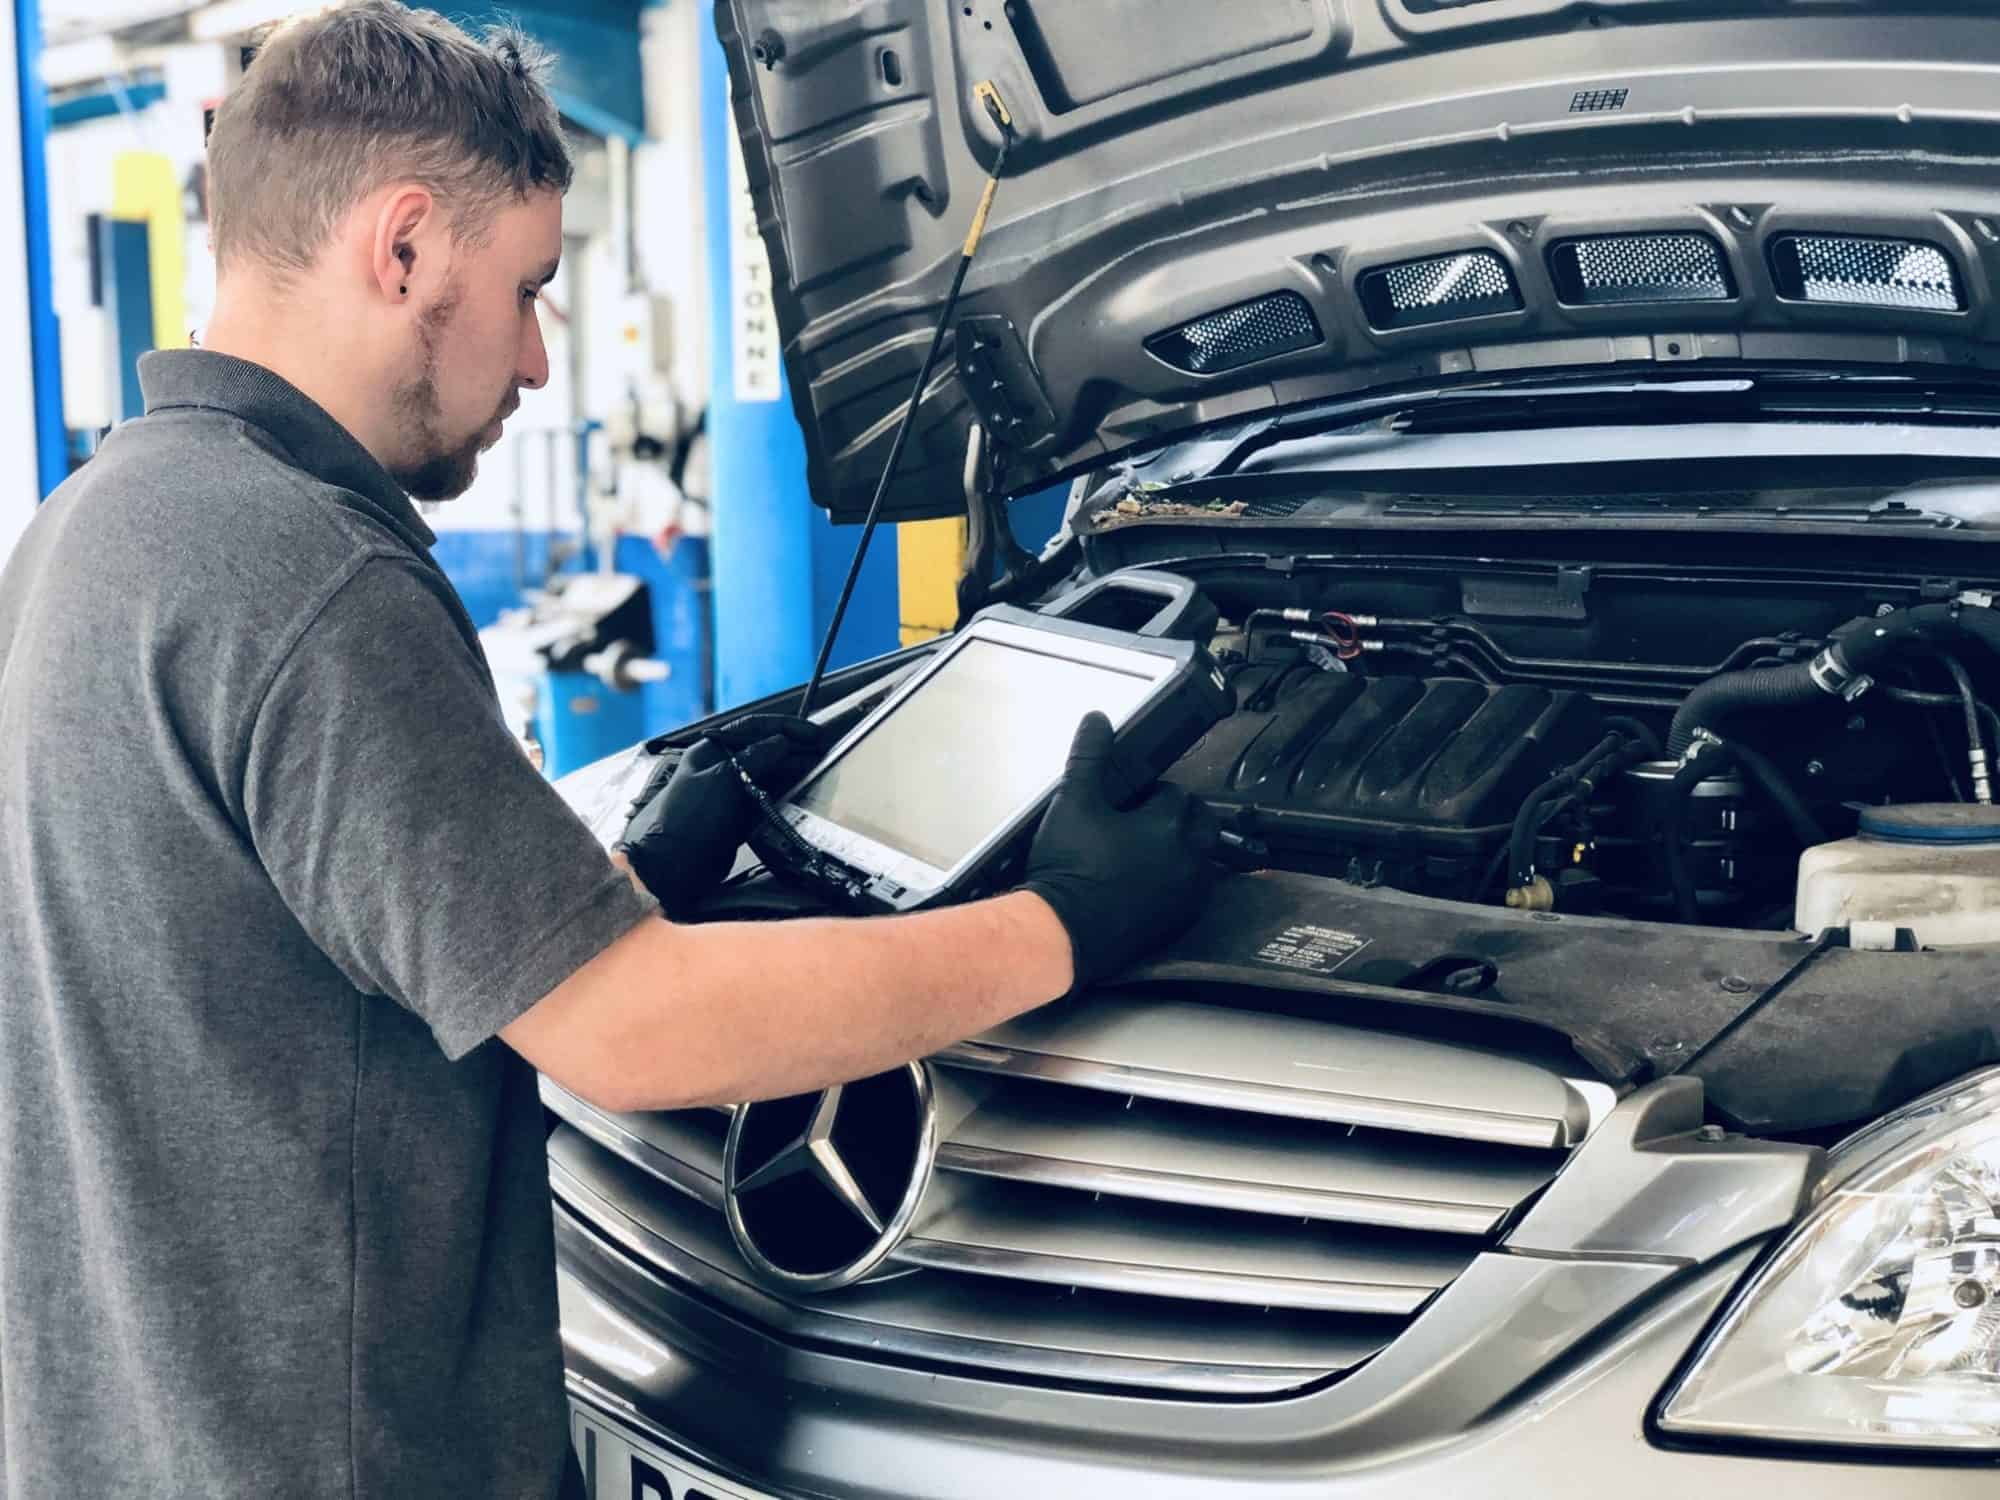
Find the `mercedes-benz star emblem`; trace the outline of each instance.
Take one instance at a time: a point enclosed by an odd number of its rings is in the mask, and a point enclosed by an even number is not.
[[[819,1292],[850,1285],[878,1270],[905,1236],[931,1175],[936,1147],[936,1108],[927,1064],[915,1063],[859,1081],[810,1094],[738,1107],[729,1129],[724,1160],[724,1207],[733,1239],[758,1277],[774,1289],[790,1293]]]

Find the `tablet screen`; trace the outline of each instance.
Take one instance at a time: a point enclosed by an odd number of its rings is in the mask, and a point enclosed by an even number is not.
[[[788,800],[824,819],[949,872],[1059,779],[1078,722],[1092,708],[1104,712],[1119,728],[1144,701],[1169,664],[1136,664],[1131,672],[977,638],[968,642],[880,722]]]

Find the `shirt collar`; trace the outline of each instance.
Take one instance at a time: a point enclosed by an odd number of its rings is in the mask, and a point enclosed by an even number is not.
[[[328,483],[364,496],[427,549],[437,540],[404,491],[361,444],[323,408],[284,379],[259,365],[207,349],[152,351],[141,356],[137,370],[148,414],[170,408],[199,408],[224,411],[269,433],[299,468]]]

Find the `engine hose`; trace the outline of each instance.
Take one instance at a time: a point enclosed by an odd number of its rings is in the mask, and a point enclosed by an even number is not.
[[[1925,692],[1920,688],[1899,688],[1885,682],[1877,690],[1895,704],[1907,704],[1912,708],[1960,708],[1965,699],[1955,692]],[[1986,728],[1987,746],[2000,746],[2000,714],[1983,698],[1976,698],[1972,707]]]
[[[1736,767],[1748,776],[1779,809],[1801,846],[1810,847],[1827,842],[1827,836],[1778,767],[1760,752],[1738,742],[1711,744],[1674,774],[1663,812],[1663,847],[1677,914],[1685,922],[1699,921],[1697,890],[1688,855],[1686,824],[1687,809],[1697,786]]]
[[[2000,655],[2000,613],[1976,603],[1953,602],[1918,606],[1853,620],[1833,631],[1825,650],[1811,662],[1725,673],[1709,679],[1691,691],[1676,713],[1666,745],[1669,756],[1681,757],[1694,741],[1695,733],[1742,709],[1796,706],[1818,701],[1820,697],[1846,695],[1851,685],[1867,686],[1859,680],[1876,673],[1909,649],[1944,650],[1969,637]]]
[[[1661,741],[1657,733],[1639,719],[1628,716],[1606,716],[1604,721],[1607,728],[1617,732],[1638,744],[1646,750],[1649,758],[1659,759],[1664,753]]]
[[[1688,924],[1699,922],[1697,890],[1688,855],[1686,829],[1687,809],[1698,784],[1728,771],[1737,761],[1737,746],[1716,744],[1707,746],[1699,756],[1681,766],[1672,779],[1663,809],[1662,844],[1677,917]]]
[[[1774,762],[1760,752],[1739,742],[1729,742],[1727,747],[1733,754],[1738,765],[1755,780],[1785,818],[1795,837],[1802,846],[1809,847],[1828,842],[1828,836],[1811,813],[1803,800]]]
[[[1981,705],[1968,673],[1960,661],[1949,652],[1939,652],[1938,656],[1951,675],[1963,710],[1968,746],[1968,756],[1974,802],[1991,806],[1993,798],[1988,768],[1988,754],[1979,712]]]
[[[1948,605],[1924,607],[1910,612],[1917,615],[1927,609],[1939,611],[1939,618],[1949,618],[1960,632],[1977,640],[1996,653],[2000,653],[2000,621],[1994,609],[1975,605],[1961,607]]]
[[[1956,692],[1949,693],[1929,691],[1882,683],[1877,689],[1891,701],[1904,705],[1935,708],[1959,708],[1962,700]]]
[[[1623,756],[1632,748],[1620,734],[1608,735],[1580,761],[1547,780],[1528,797],[1517,811],[1508,846],[1510,883],[1515,886],[1525,885],[1532,877],[1534,842],[1542,822],[1544,808],[1567,795],[1578,785],[1594,778],[1606,764]]]
[[[1679,759],[1695,741],[1696,732],[1744,709],[1801,706],[1823,701],[1826,695],[1813,676],[1810,664],[1801,663],[1727,673],[1708,679],[1690,692],[1675,714],[1666,744],[1667,757]]]

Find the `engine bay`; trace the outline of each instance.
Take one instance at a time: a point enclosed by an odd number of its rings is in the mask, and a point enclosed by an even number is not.
[[[1206,646],[1227,679],[1236,706],[1166,772],[1213,808],[1242,853],[1197,923],[1119,983],[1173,986],[1215,1004],[1293,1011],[1550,1053],[1618,1088],[1676,1072],[1701,1078],[1714,1116],[1752,1133],[1837,1131],[2000,1055],[1990,996],[2000,897],[2000,811],[1981,801],[2000,665],[2000,613],[1981,578],[1726,565],[1572,564],[1418,556],[1281,559],[1223,554],[1131,561],[1194,583],[1200,600],[1169,628]],[[765,920],[826,910],[820,898],[749,860],[697,918]],[[923,646],[832,678],[826,722],[849,727],[927,658]],[[1127,570],[1101,567],[1080,620],[1134,632],[1154,624],[1159,594],[1110,586]],[[616,825],[657,755],[701,733],[698,726],[648,744],[602,816]],[[1040,607],[1063,609],[1075,582],[1052,589]]]
[[[1168,773],[1255,848],[1266,868],[1521,910],[1795,932],[1802,854],[1852,839],[1871,808],[1961,806],[1954,837],[2000,839],[1985,762],[2000,723],[1987,705],[1999,662],[2000,621],[1984,591],[1964,582],[1677,570],[1331,562],[1295,568],[1284,583],[1214,559],[1186,565],[1220,617],[1207,644],[1229,678],[1237,707]],[[1098,586],[1106,619],[1116,618],[1117,594]],[[1892,927],[1888,941],[1925,946]]]

